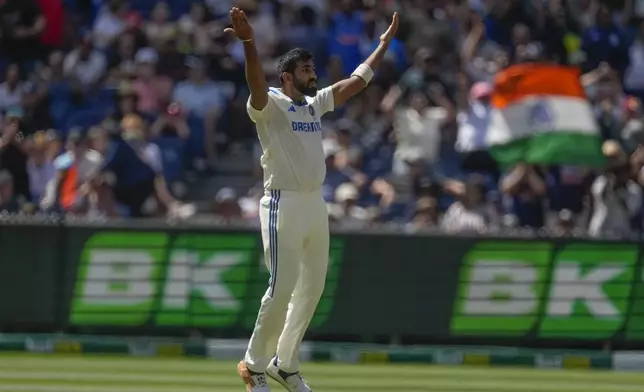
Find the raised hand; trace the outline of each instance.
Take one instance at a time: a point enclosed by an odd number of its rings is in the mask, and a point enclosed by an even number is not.
[[[390,25],[386,31],[380,36],[380,40],[383,42],[387,43],[391,42],[397,31],[399,23],[399,17],[397,12],[396,11],[393,15],[392,21]]]
[[[230,16],[232,25],[232,28],[227,28],[223,31],[230,34],[235,36],[239,39],[243,41],[253,40],[253,30],[244,11],[236,7],[233,7],[230,12]]]

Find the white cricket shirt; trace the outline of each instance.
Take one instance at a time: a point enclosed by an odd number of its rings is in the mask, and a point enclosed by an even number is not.
[[[321,129],[321,115],[334,110],[334,102],[331,86],[318,91],[316,97],[306,97],[304,102],[294,102],[279,89],[273,88],[269,89],[267,106],[261,111],[255,109],[250,105],[250,98],[247,103],[247,110],[251,119],[256,125],[259,139],[263,152],[261,159],[261,163],[264,173],[264,185],[266,189],[274,189],[306,192],[320,189],[326,174],[325,156],[323,151]]]

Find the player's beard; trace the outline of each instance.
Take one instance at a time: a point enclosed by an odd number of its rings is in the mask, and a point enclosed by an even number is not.
[[[307,82],[301,82],[297,80],[294,84],[295,89],[301,93],[307,96],[311,97],[315,97],[317,94],[317,84],[313,85],[311,84],[317,81],[311,80]]]

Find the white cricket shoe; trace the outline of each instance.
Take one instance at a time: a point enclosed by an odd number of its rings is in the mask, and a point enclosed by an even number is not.
[[[245,383],[247,392],[270,392],[270,389],[267,383],[266,376],[264,373],[254,373],[250,371],[243,360],[238,363],[237,370],[239,375]]]
[[[312,390],[301,376],[299,372],[295,373],[287,373],[279,369],[277,365],[277,358],[274,358],[270,363],[266,370],[266,374],[280,384],[290,392],[312,392]]]

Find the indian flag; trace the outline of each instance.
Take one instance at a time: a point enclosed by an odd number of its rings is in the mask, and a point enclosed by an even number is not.
[[[495,79],[490,121],[486,136],[486,143],[493,157],[504,167],[519,162],[550,165],[564,164],[586,166],[597,166],[603,164],[600,131],[580,80],[580,72],[575,68],[544,64],[523,64],[510,67],[499,73]]]

